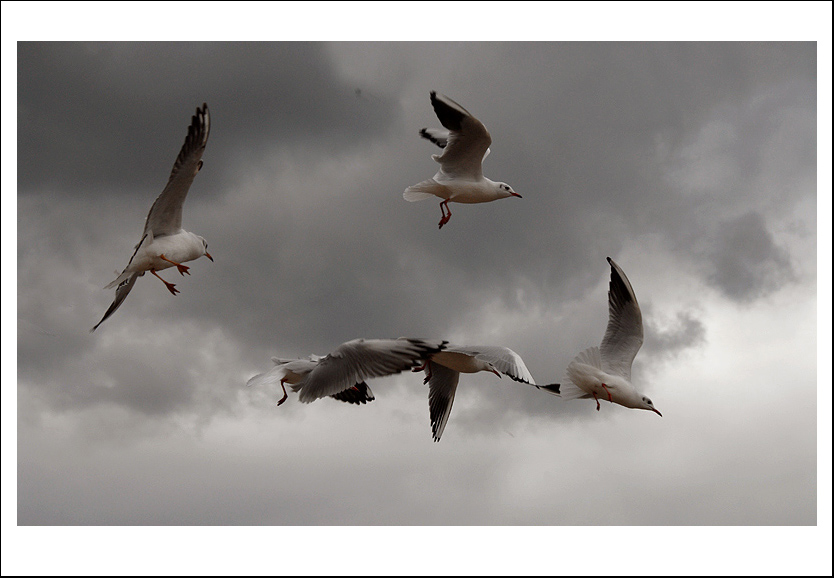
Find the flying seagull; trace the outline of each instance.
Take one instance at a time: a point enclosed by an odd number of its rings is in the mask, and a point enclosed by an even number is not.
[[[606,258],[611,268],[609,291],[609,321],[600,347],[588,348],[575,357],[567,367],[566,384],[560,385],[544,386],[539,388],[567,399],[594,398],[596,402],[596,410],[600,409],[599,398],[630,408],[650,410],[663,417],[649,398],[636,390],[631,381],[631,365],[643,342],[643,328],[641,311],[631,284],[623,271],[611,258]]]
[[[208,139],[210,123],[208,107],[205,103],[197,109],[189,127],[187,136],[174,165],[167,185],[154,202],[147,216],[142,237],[126,267],[116,279],[107,285],[106,289],[116,287],[115,298],[101,320],[90,331],[94,330],[117,310],[131,290],[138,277],[149,271],[163,282],[168,290],[175,296],[178,292],[173,283],[166,282],[156,272],[174,266],[182,276],[190,269],[182,263],[196,259],[204,255],[213,261],[207,250],[207,243],[204,238],[182,229],[182,210],[185,198],[194,179],[203,164],[202,157]]]
[[[275,383],[280,383],[285,394],[277,405],[281,405],[287,398],[285,383],[296,384],[316,368],[323,356],[311,355],[307,358],[293,359],[285,359],[274,357],[272,359],[276,366],[266,373],[257,375],[252,378],[247,382],[247,386],[256,385],[267,385]],[[340,392],[329,396],[338,400],[354,404],[364,404],[375,399],[372,391],[363,380]]]
[[[444,149],[440,155],[435,154],[431,157],[441,165],[435,177],[406,188],[402,196],[412,202],[426,199],[434,196],[444,199],[440,204],[442,217],[439,223],[439,229],[448,222],[451,216],[448,202],[469,203],[480,203],[513,196],[521,198],[508,184],[484,178],[482,171],[482,162],[490,152],[491,136],[484,125],[459,104],[445,96],[431,91],[431,103],[441,123],[447,130],[423,128],[419,134]]]
[[[520,356],[511,349],[500,346],[462,346],[449,344],[443,350],[431,355],[423,367],[417,367],[413,371],[425,370],[424,382],[429,384],[429,408],[434,442],[439,441],[444,430],[450,414],[459,379],[460,373],[474,373],[482,371],[492,372],[500,378],[503,374],[520,383],[536,386],[535,382]]]
[[[311,355],[307,358],[293,360],[274,358],[275,367],[264,373],[253,376],[246,386],[280,384],[284,395],[276,404],[280,406],[289,397],[284,384],[290,384],[292,391],[299,393],[299,401],[309,403],[323,397],[331,397],[345,402],[357,404],[373,401],[374,397],[365,380],[371,378],[392,375],[421,365],[428,356],[443,349],[447,342],[439,340],[428,340],[402,337],[397,339],[355,339],[344,343],[326,356]]]

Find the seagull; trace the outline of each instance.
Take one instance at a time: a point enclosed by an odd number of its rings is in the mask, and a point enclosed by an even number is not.
[[[179,292],[173,283],[167,282],[158,275],[157,271],[175,266],[180,274],[189,274],[189,267],[181,264],[204,256],[213,261],[207,250],[207,243],[205,239],[181,228],[183,204],[190,187],[203,162],[201,158],[208,140],[210,124],[208,107],[204,102],[201,108],[197,108],[189,127],[187,136],[174,165],[167,185],[154,202],[147,216],[142,237],[126,267],[105,289],[116,287],[115,298],[101,320],[90,331],[94,331],[117,310],[131,290],[138,277],[149,271],[163,282],[173,296]]]
[[[305,359],[284,359],[273,357],[272,360],[277,366],[268,372],[253,377],[247,382],[247,386],[280,383],[284,387],[284,383],[295,384],[314,369],[323,358],[317,355],[311,355]],[[363,380],[336,394],[329,396],[342,401],[354,404],[364,404],[375,399],[372,391]],[[281,405],[288,397],[284,388],[284,396],[276,405]]]
[[[663,417],[649,398],[636,390],[631,381],[631,365],[643,342],[643,328],[641,311],[631,284],[623,271],[611,258],[606,258],[611,268],[609,291],[609,321],[600,347],[591,347],[578,354],[567,367],[567,381],[562,388],[557,384],[540,387],[550,393],[560,395],[565,399],[593,398],[596,402],[596,410],[600,409],[599,398],[630,408],[650,410]]]
[[[444,149],[440,155],[431,155],[433,159],[441,165],[435,177],[406,188],[403,194],[404,199],[411,202],[427,199],[434,195],[444,200],[440,204],[442,217],[439,223],[440,229],[450,220],[451,212],[448,205],[450,201],[461,203],[480,203],[513,196],[521,198],[508,184],[484,178],[482,171],[482,162],[490,152],[491,136],[484,125],[459,104],[445,96],[431,91],[431,103],[441,123],[447,130],[422,128],[420,135]]]
[[[484,371],[492,372],[499,377],[503,374],[518,382],[538,387],[520,356],[511,349],[501,346],[465,346],[448,344],[442,351],[431,354],[423,366],[414,368],[413,371],[425,370],[424,382],[429,384],[429,404],[433,438],[435,442],[439,441],[444,430],[450,414],[459,379],[460,373],[473,373]]]
[[[395,374],[421,365],[429,355],[440,351],[447,345],[446,341],[402,337],[397,339],[356,339],[343,343],[326,356],[311,355],[307,358],[293,360],[274,358],[275,367],[248,380],[247,386],[280,383],[284,396],[277,402],[278,407],[289,397],[284,384],[290,384],[292,391],[299,393],[299,401],[309,403],[323,397],[330,397],[353,404],[365,403],[376,399],[364,380]]]

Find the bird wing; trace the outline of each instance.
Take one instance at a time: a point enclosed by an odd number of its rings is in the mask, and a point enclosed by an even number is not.
[[[140,241],[134,248],[134,252],[131,257],[127,265],[119,276],[103,288],[108,289],[121,284],[131,275],[128,271],[132,262],[139,250],[144,245],[150,245],[153,241],[153,233],[146,232]]]
[[[609,319],[606,331],[600,347],[600,353],[602,361],[602,369],[610,373],[619,375],[630,381],[632,362],[643,342],[643,327],[641,311],[631,284],[623,271],[611,258],[607,258],[611,268],[611,274],[609,286]]]
[[[425,372],[428,377],[430,419],[434,441],[439,441],[448,420],[452,408],[460,373],[432,361],[427,361]]]
[[[419,134],[424,138],[432,142],[441,148],[445,148],[449,137],[449,131],[437,129],[422,128]]]
[[[527,368],[522,358],[515,352],[507,347],[490,345],[468,346],[448,345],[444,351],[457,352],[473,356],[483,361],[491,363],[497,370],[514,380],[523,383],[531,385],[536,385],[534,379]]]
[[[114,300],[109,307],[102,318],[90,331],[91,332],[95,331],[98,327],[100,325],[116,311],[130,292],[136,280],[143,273],[134,273],[121,280],[117,287]]]
[[[202,164],[202,156],[206,146],[209,134],[210,124],[209,111],[205,103],[197,110],[188,129],[188,133],[174,165],[167,185],[154,202],[148,214],[143,233],[152,232],[155,237],[177,233],[181,228],[182,220],[182,210],[185,199],[191,185]]]
[[[436,161],[440,163],[442,172],[452,178],[472,180],[480,180],[483,176],[481,163],[488,151],[491,143],[491,137],[485,126],[461,106],[449,98],[431,91],[431,102],[437,116],[441,123],[449,132],[442,154],[432,156]],[[436,136],[441,133],[435,132],[428,134]],[[432,142],[437,142],[428,136]]]
[[[448,142],[450,132],[446,130],[423,128],[419,134],[424,138],[432,142],[441,148],[445,148]],[[481,161],[485,160],[490,153],[490,149],[487,148]]]
[[[391,375],[418,366],[431,354],[440,350],[447,342],[407,338],[391,339],[364,339],[360,338],[344,343],[319,361],[316,366],[299,385],[299,401],[308,403],[320,398],[337,394],[370,378]]]

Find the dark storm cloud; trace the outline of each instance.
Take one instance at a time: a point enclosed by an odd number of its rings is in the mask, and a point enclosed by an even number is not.
[[[773,172],[774,192],[791,204],[814,189],[796,190],[815,169],[814,139],[815,49],[813,44],[747,43],[610,43],[510,44],[484,48],[482,44],[462,49],[476,53],[490,51],[489,58],[506,60],[520,72],[498,78],[477,68],[467,71],[477,79],[477,85],[510,91],[512,98],[451,94],[485,123],[493,137],[492,153],[484,163],[484,175],[510,183],[525,198],[501,201],[483,210],[503,212],[497,239],[506,232],[522,239],[522,247],[503,244],[472,253],[461,264],[480,276],[493,274],[496,262],[511,262],[524,273],[541,272],[536,283],[552,295],[559,292],[566,276],[586,275],[590,264],[617,252],[628,234],[659,233],[667,237],[685,259],[692,259],[693,237],[701,238],[723,204],[735,204],[754,174]],[[716,118],[737,135],[732,141],[693,147],[693,140]],[[695,199],[683,179],[667,177],[668,168],[685,166],[702,188]],[[708,172],[726,167],[728,174],[722,176],[720,190],[709,187]],[[481,221],[472,218],[471,223],[455,222],[473,238]],[[721,165],[707,155],[709,147],[721,146]],[[522,72],[532,68],[543,71],[539,77]],[[517,104],[535,100],[535,108]],[[522,203],[535,209],[518,212]]]
[[[767,295],[783,286],[787,282],[793,281],[795,277],[789,254],[786,249],[777,245],[774,241],[761,214],[752,211],[734,219],[722,222],[716,231],[713,250],[710,256],[712,268],[708,280],[726,296],[738,302],[748,302]]]
[[[275,135],[280,135],[281,146],[337,147],[382,131],[393,115],[393,102],[380,96],[371,103],[356,97],[356,87],[340,79],[323,44],[306,42],[272,43],[45,43],[21,42],[18,47],[18,181],[22,192],[55,184],[81,194],[89,194],[91,187],[130,183],[161,189],[173,164],[195,106],[207,101],[212,114],[212,132],[206,158],[219,160],[257,154],[265,147],[277,146]]]
[[[486,175],[512,183],[525,197],[454,208],[455,235],[436,230],[437,202],[409,204],[401,199],[402,188],[434,173],[433,146],[417,137],[417,128],[438,124],[425,94],[418,121],[370,167],[363,166],[366,147],[389,137],[379,119],[355,117],[352,107],[371,101],[342,80],[323,45],[307,43],[271,44],[22,44],[21,58],[21,117],[52,119],[55,94],[73,90],[39,89],[46,81],[90,92],[70,99],[69,110],[60,120],[73,124],[58,136],[101,140],[144,170],[149,154],[159,154],[158,168],[140,177],[151,191],[130,222],[137,231],[174,158],[191,112],[169,110],[171,100],[189,92],[212,94],[213,127],[205,164],[186,205],[186,226],[205,236],[222,267],[201,266],[202,280],[186,279],[181,286],[192,294],[175,305],[184,315],[221,323],[250,346],[297,354],[320,353],[357,336],[435,335],[454,329],[476,302],[495,302],[497,308],[522,311],[528,302],[559,302],[582,295],[599,275],[606,255],[616,256],[629,233],[658,231],[675,239],[681,234],[680,215],[692,213],[691,200],[666,188],[656,151],[658,138],[673,152],[689,144],[685,136],[724,103],[742,100],[768,82],[806,82],[814,77],[805,48],[785,45],[617,44],[442,44],[432,49],[461,57],[486,51],[493,61],[508,61],[516,77],[511,101],[489,92],[450,94],[484,120],[494,136],[493,151],[485,163]],[[104,177],[124,184],[125,172],[91,154],[80,174],[94,188]],[[114,133],[93,116],[120,103],[133,103],[119,115],[136,126]],[[22,160],[29,167],[33,137],[21,122]],[[393,111],[374,86],[373,108],[385,119]],[[551,69],[554,75],[528,79],[524,61]],[[475,86],[485,86],[490,69],[476,66],[468,70]],[[245,180],[264,166],[274,174],[253,186]],[[89,155],[78,147],[63,147],[69,155]],[[512,101],[533,101],[538,107],[511,106]],[[159,127],[137,131],[151,117]],[[212,189],[226,195],[207,204]],[[253,190],[252,197],[241,198],[243,186]],[[741,61],[749,72],[733,74]],[[366,143],[346,146],[363,134]],[[137,239],[129,238],[124,257]],[[120,315],[136,306],[128,301]],[[518,285],[528,288],[520,299]]]

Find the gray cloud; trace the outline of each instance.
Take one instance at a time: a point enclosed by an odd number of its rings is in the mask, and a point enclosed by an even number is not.
[[[717,228],[713,251],[711,255],[712,269],[708,280],[728,297],[739,302],[749,301],[766,295],[780,288],[786,283],[795,280],[788,252],[782,247],[777,246],[767,228],[763,218],[759,213],[751,211],[735,219],[723,222]]]
[[[184,137],[191,113],[203,102],[208,102],[212,113],[212,132],[205,160],[216,165],[215,180],[228,164],[220,159],[244,160],[279,147],[336,149],[383,131],[393,115],[393,104],[388,98],[377,98],[372,106],[355,96],[355,87],[340,78],[324,45],[310,42],[268,43],[137,43],[21,42],[18,51],[19,185],[23,191],[58,184],[66,191],[89,195],[91,186],[118,190],[128,183],[161,190]],[[221,176],[220,185],[228,184]]]
[[[651,318],[644,320],[645,334],[643,352],[650,356],[657,355],[663,357],[672,357],[687,349],[700,346],[706,343],[706,328],[703,322],[688,311],[680,311],[675,315],[675,319],[671,327],[658,327]]]

